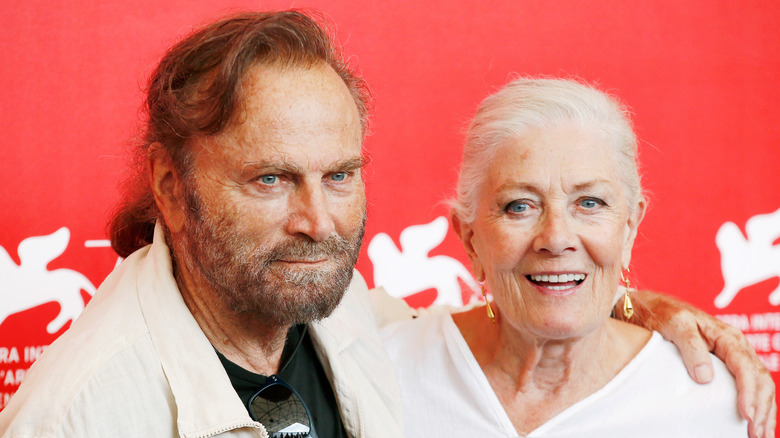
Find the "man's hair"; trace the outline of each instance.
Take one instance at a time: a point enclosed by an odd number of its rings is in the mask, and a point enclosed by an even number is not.
[[[345,83],[356,103],[364,134],[367,128],[370,95],[364,81],[345,62],[327,31],[314,19],[298,11],[244,13],[225,18],[205,26],[186,37],[167,52],[149,79],[145,110],[147,115],[141,138],[134,150],[134,173],[127,183],[125,196],[107,227],[113,248],[123,258],[152,241],[155,221],[161,218],[145,171],[147,162],[156,153],[168,153],[179,176],[187,179],[192,173],[192,150],[187,146],[193,137],[215,135],[229,127],[240,111],[244,96],[241,83],[247,70],[256,64],[285,67],[309,67],[324,63],[332,67]]]

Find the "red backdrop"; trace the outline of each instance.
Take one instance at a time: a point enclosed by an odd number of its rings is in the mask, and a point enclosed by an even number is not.
[[[0,222],[0,268],[0,409],[4,406],[35,357],[70,325],[70,320],[90,297],[88,282],[97,286],[116,264],[117,256],[104,246],[106,220],[121,191],[129,139],[135,135],[144,81],[163,51],[195,25],[236,10],[296,7],[324,10],[350,59],[357,64],[376,95],[376,110],[366,147],[373,160],[368,170],[369,217],[365,245],[358,267],[371,286],[376,277],[391,278],[403,265],[389,265],[402,231],[413,225],[433,223],[422,231],[442,229],[435,219],[448,211],[440,201],[451,195],[455,181],[464,126],[482,98],[517,74],[577,76],[600,84],[633,107],[650,207],[635,247],[632,272],[639,286],[675,294],[733,323],[749,334],[762,358],[780,380],[780,311],[771,294],[780,284],[780,147],[780,108],[780,7],[769,1],[614,2],[610,1],[360,1],[235,1],[189,0],[54,2],[36,0],[0,5],[0,127],[0,199],[6,211]],[[455,236],[450,232],[419,247],[405,241],[404,252],[418,252],[442,278],[392,286],[416,305],[426,305],[441,295],[466,259]],[[724,276],[739,294],[714,301],[724,288]],[[376,239],[377,252],[369,258],[366,247]]]

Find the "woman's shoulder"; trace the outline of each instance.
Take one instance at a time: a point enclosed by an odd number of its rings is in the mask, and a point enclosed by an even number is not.
[[[710,355],[713,364],[714,376],[711,384],[699,385],[689,376],[678,348],[672,343],[666,340],[657,332],[653,332],[653,336],[643,351],[646,357],[642,359],[643,372],[657,374],[667,380],[676,382],[680,386],[694,391],[704,389],[710,391],[714,388],[718,388],[723,391],[730,392],[736,395],[736,385],[735,380],[722,361],[714,355]]]
[[[700,414],[704,418],[719,414],[721,420],[736,423],[741,421],[737,408],[737,393],[735,380],[721,360],[711,354],[714,372],[713,380],[707,384],[698,384],[690,377],[684,364],[680,353],[676,346],[663,338],[659,333],[654,332],[653,336],[637,358],[636,364],[632,363],[627,368],[634,366],[635,370],[629,370],[627,379],[629,388],[633,386],[640,393],[661,402],[660,406],[673,406],[682,401],[693,418]],[[668,405],[673,400],[678,401],[672,405]]]
[[[711,384],[699,385],[689,375],[683,361],[680,353],[676,346],[662,337],[658,332],[653,332],[649,340],[634,358],[624,368],[615,379],[636,382],[657,382],[658,393],[664,394],[671,390],[678,393],[686,392],[695,393],[710,393],[716,389],[725,393],[736,395],[736,385],[733,377],[728,371],[724,363],[715,356],[711,355],[714,371],[714,377]]]
[[[638,354],[605,387],[573,406],[545,426],[556,436],[617,436],[614,431],[621,430],[621,426],[630,426],[636,437],[747,437],[747,424],[739,415],[737,408],[736,387],[733,378],[721,361],[713,357],[714,379],[708,384],[701,385],[694,382],[689,376],[676,347],[654,332],[651,338]],[[604,412],[610,412],[609,418],[604,416]]]

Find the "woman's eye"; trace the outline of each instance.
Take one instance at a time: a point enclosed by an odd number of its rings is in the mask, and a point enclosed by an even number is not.
[[[343,181],[347,178],[347,173],[345,172],[339,172],[331,175],[331,179],[338,182]]]
[[[268,185],[272,185],[278,181],[278,177],[275,175],[264,175],[259,178],[262,183]]]
[[[529,207],[527,203],[526,202],[518,201],[514,201],[507,205],[506,210],[506,211],[514,213],[521,213],[526,212]]]
[[[580,205],[586,209],[590,209],[595,208],[601,205],[604,205],[604,202],[598,199],[592,198],[587,198],[580,201]]]

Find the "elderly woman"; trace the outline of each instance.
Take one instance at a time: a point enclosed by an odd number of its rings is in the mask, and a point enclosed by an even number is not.
[[[451,221],[471,261],[474,274],[491,294],[494,302],[460,313],[434,312],[411,321],[391,325],[383,333],[402,388],[407,436],[432,437],[745,437],[748,426],[738,413],[735,382],[721,361],[714,359],[715,378],[708,385],[698,385],[689,378],[677,349],[656,333],[610,317],[614,304],[624,294],[623,318],[632,318],[629,289],[619,286],[623,277],[628,284],[632,246],[646,209],[636,162],[636,141],[626,111],[612,98],[592,88],[573,81],[549,79],[517,79],[483,102],[470,127]]]

